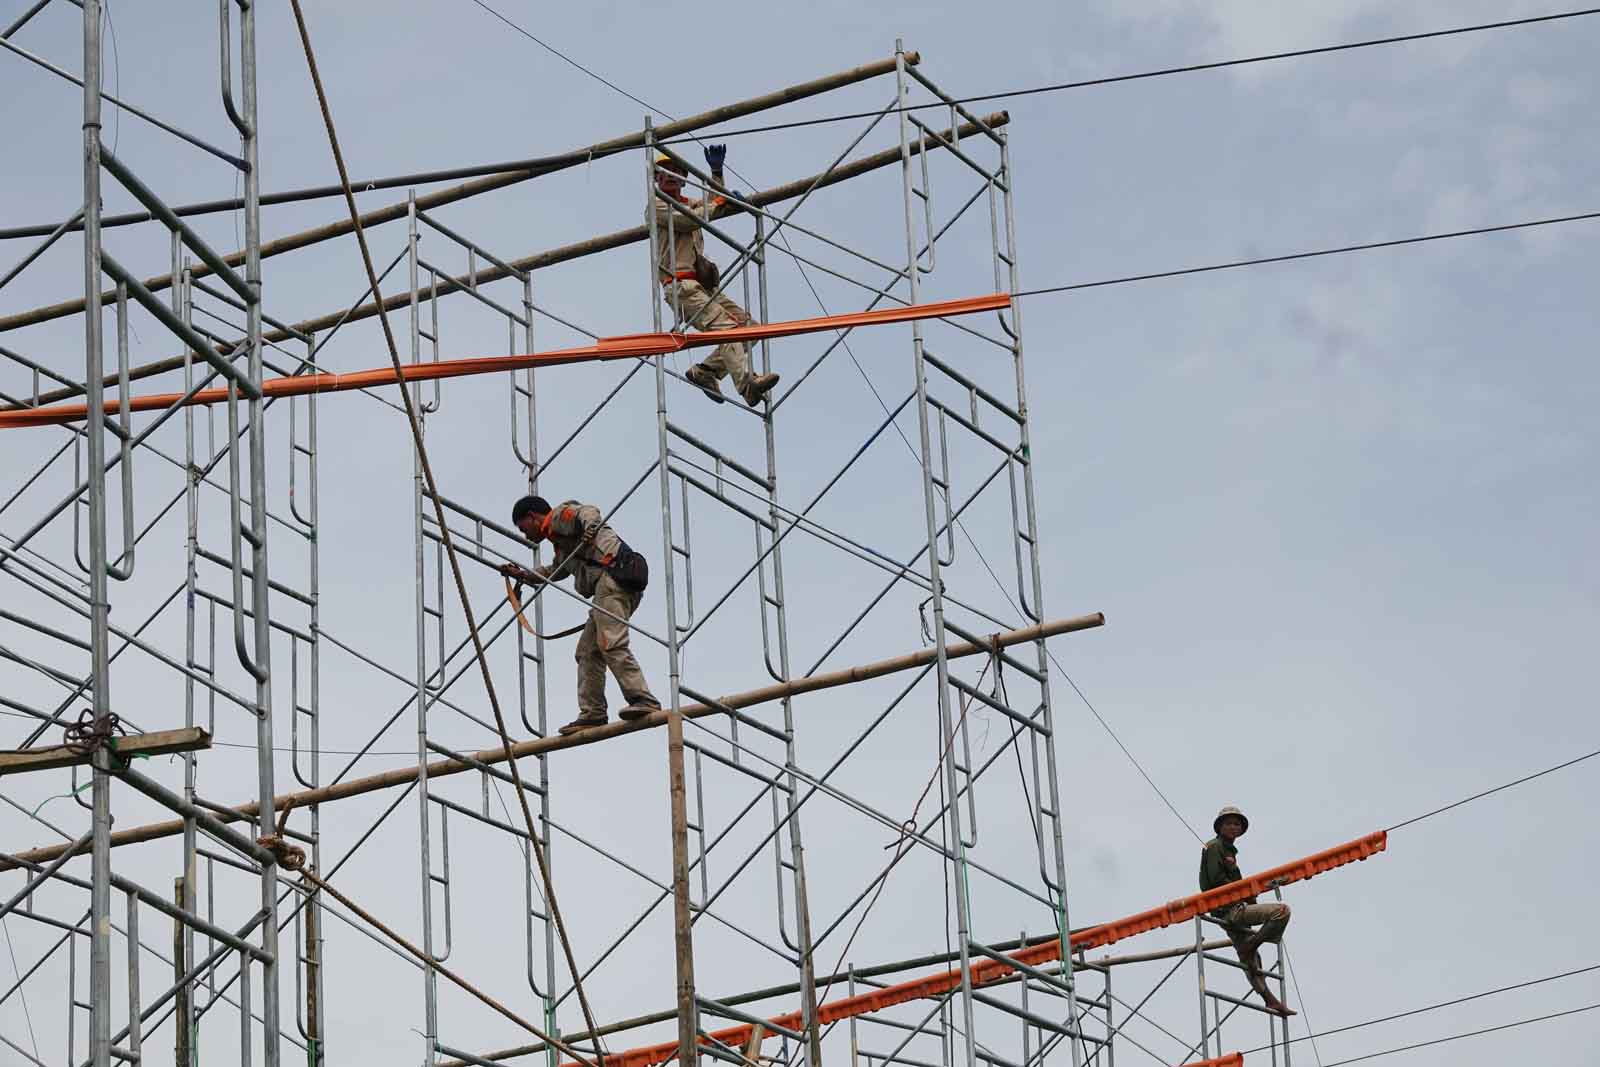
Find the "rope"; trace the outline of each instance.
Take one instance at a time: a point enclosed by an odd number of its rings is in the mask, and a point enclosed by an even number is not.
[[[86,708],[81,711],[77,721],[65,727],[63,746],[79,755],[90,755],[103,746],[111,745],[115,737],[126,733],[117,715],[109,712],[98,719],[92,710]]]
[[[508,751],[512,745],[489,667],[483,641],[476,624],[455,544],[445,517],[438,486],[424,442],[420,418],[410,392],[402,385],[399,390],[416,452],[449,564],[501,743]],[[381,289],[315,57],[300,0],[290,0],[297,28],[347,205],[374,300],[380,306],[380,322],[396,377],[402,377],[400,353],[387,313],[382,310]],[[539,865],[547,901],[589,1031],[600,1029],[584,989],[580,970],[558,905],[544,844],[539,837],[516,760],[507,761],[528,837]],[[604,1051],[596,1040],[595,1053],[600,1067],[604,1067]],[[569,1052],[587,1067],[590,1062],[575,1051]],[[439,974],[449,973],[434,963]],[[567,1045],[556,1045],[568,1052]]]
[[[532,635],[547,641],[561,639],[578,633],[585,629],[587,622],[552,634],[541,634],[528,622],[523,612],[519,593],[522,583],[516,583],[508,576],[504,578],[507,595],[507,599],[522,629]]]

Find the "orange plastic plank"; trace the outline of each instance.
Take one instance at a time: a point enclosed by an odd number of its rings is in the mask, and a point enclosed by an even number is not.
[[[1011,304],[1008,294],[998,294],[814,318],[745,326],[727,330],[698,333],[650,333],[601,338],[594,345],[521,355],[470,358],[403,365],[398,381],[414,382],[602,360],[647,357],[686,349],[933,318],[958,316],[1006,308]],[[323,373],[265,379],[261,385],[264,396],[274,397],[330,393],[394,384],[397,380],[393,366],[339,374]],[[75,403],[28,409],[0,411],[0,429],[63,424],[83,420],[87,415],[87,404]],[[184,401],[182,392],[134,397],[128,405],[132,412],[163,410]],[[199,390],[186,404],[209,405],[227,401],[227,388]],[[107,400],[106,414],[119,414],[123,404]]]
[[[1219,1057],[1196,1062],[1189,1067],[1243,1067],[1244,1060],[1242,1053],[1234,1052]]]
[[[1371,856],[1386,849],[1387,832],[1381,831],[1253,875],[1220,888],[1182,898],[1132,916],[1081,930],[1071,935],[1071,949],[1103,947],[1130,936],[1182,922],[1199,914],[1270,891],[1273,885],[1291,884]],[[818,1023],[826,1024],[920,999],[941,996],[961,987],[961,971],[954,969],[819,1005]],[[655,1067],[676,1057],[678,1046],[676,1041],[605,1056],[611,1067]],[[1028,947],[1007,955],[1011,959],[1034,967],[1061,959],[1060,939]],[[1016,968],[1000,961],[989,959],[970,965],[974,987],[990,984],[1011,975]],[[744,1047],[751,1039],[753,1027],[747,1024],[710,1032],[709,1037],[729,1046]],[[804,1020],[798,1011],[768,1020],[774,1028],[801,1030]],[[1240,1067],[1243,1056],[1237,1053],[1204,1062],[1219,1067]]]

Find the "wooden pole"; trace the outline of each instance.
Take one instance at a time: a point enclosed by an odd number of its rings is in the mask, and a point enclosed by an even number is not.
[[[182,980],[188,969],[185,947],[185,923],[174,918],[172,955],[175,984],[177,989],[174,1020],[175,1038],[175,1067],[194,1067],[191,1043],[193,1013],[191,995],[191,986]],[[191,910],[186,893],[186,878],[181,876],[174,880],[174,903],[182,912]]]

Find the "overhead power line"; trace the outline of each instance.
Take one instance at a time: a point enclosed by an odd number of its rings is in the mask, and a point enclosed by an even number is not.
[[[1600,755],[1600,750],[1595,750],[1553,766],[1469,796],[1387,828],[1385,832],[1390,832],[1413,825],[1424,820],[1482,798],[1525,783],[1585,761]]]
[[[967,104],[1010,99],[1187,74],[1406,43],[1549,23],[1600,14],[1600,8],[1587,8],[1423,32],[1262,54],[1247,57],[1162,68],[1136,73],[1107,76],[955,98],[954,103]],[[905,111],[946,108],[948,104],[941,102],[877,111],[864,111],[722,131],[706,135],[724,138],[856,120]],[[679,143],[668,140],[662,144]]]
[[[1600,219],[1600,212],[1585,213],[1482,227],[1279,255],[1223,262],[1214,264],[1110,278],[1021,291],[1011,294],[1016,297],[1028,297],[1200,274],[1254,266],[1280,263],[1397,247],[1466,237]]]
[[[1340,1067],[1402,1052],[1448,1043],[1467,1038],[1508,1030],[1535,1023],[1569,1016],[1600,1009],[1600,1002],[1578,1008],[1525,1019],[1492,1027],[1450,1035],[1436,1039],[1397,1047],[1329,1063],[1325,1067]]]
[[[1537,16],[1218,61],[1009,90],[956,99],[963,104],[1022,97],[1298,58],[1573,19],[1600,13],[1600,8],[1588,8]],[[591,152],[570,152],[552,156],[512,160],[355,181],[358,192],[463,179],[573,161],[603,158]],[[546,42],[480,0],[471,0],[512,29],[624,97],[660,115],[661,111]],[[708,136],[723,138],[873,117],[886,112],[866,111],[723,131]],[[336,184],[261,195],[261,205],[292,203],[343,195]],[[174,212],[183,217],[236,210],[244,205],[236,198],[179,206]],[[0,229],[0,240],[48,236],[57,223],[49,223]],[[102,226],[133,225],[153,220],[145,211],[103,217]],[[943,102],[888,109],[890,113],[947,107]],[[664,140],[660,144],[692,143],[693,137]]]
[[[1479,992],[1414,1009],[1291,1039],[1290,1043],[1296,1043],[1310,1039],[1323,1038],[1450,1007],[1506,992],[1527,988],[1600,970],[1600,963],[1539,978]],[[1269,1045],[1243,1051],[1247,1055],[1267,1050],[1273,1047]]]

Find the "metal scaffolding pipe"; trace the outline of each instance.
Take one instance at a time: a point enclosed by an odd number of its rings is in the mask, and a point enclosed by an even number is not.
[[[740,709],[922,667],[933,661],[938,650],[924,649],[912,653],[720,697],[717,708],[697,703],[682,707],[685,718],[700,718],[723,714],[722,707]],[[614,722],[570,735],[533,739],[513,744],[510,749],[490,749],[471,754],[473,763],[447,759],[428,763],[429,779],[475,770],[475,763],[492,764],[590,744],[664,725],[668,716],[664,710],[632,722]],[[947,646],[944,653],[948,659],[962,658],[1104,625],[1104,614],[1096,613],[993,634],[985,643],[964,642]],[[417,782],[417,769],[409,767],[348,780],[335,785],[276,796],[273,803],[276,810],[319,804]],[[113,832],[110,839],[112,847],[150,841],[183,833],[183,820],[171,820]],[[33,863],[49,863],[67,846],[58,844],[22,853],[16,858]],[[224,822],[257,818],[259,807],[250,802],[214,817]],[[0,871],[16,865],[0,859]]]
[[[659,127],[656,132],[659,137],[674,136],[820,94],[894,72],[896,62],[892,57],[700,113]],[[642,131],[599,142],[588,147],[540,161],[524,161],[533,165],[500,172],[416,198],[417,208],[427,210],[639,147],[645,142]],[[312,245],[353,232],[354,223],[347,216],[335,222],[278,238],[261,246],[262,259]],[[86,306],[85,299],[75,299],[0,318],[0,333],[82,312]],[[407,217],[407,201],[400,201],[360,216],[363,229]],[[384,185],[401,186],[445,178],[452,172],[435,172],[431,175],[410,175],[388,180]],[[154,292],[171,286],[172,274],[149,278],[144,284]],[[341,194],[339,185],[308,190],[299,199]],[[233,252],[224,258],[227,265],[234,268],[244,263],[244,252]],[[196,265],[192,277],[202,277],[212,273],[207,267]],[[234,201],[208,206],[213,210],[233,210]],[[102,303],[111,303],[115,292],[102,293]],[[194,213],[192,209],[177,208],[175,214]]]
[[[508,262],[509,271],[495,266],[479,270],[473,277],[440,278],[436,290],[396,292],[382,300],[381,311],[392,311],[409,307],[414,295],[419,299],[446,295],[512,276],[512,271],[528,272],[648,240],[647,226],[640,225],[541,252]],[[898,147],[869,155],[830,170],[752,194],[747,200],[754,206],[763,207],[798,198],[811,190],[824,188],[900,162]],[[319,333],[346,323],[376,316],[380,311],[379,303],[371,302],[296,323],[292,330],[275,330],[264,333],[264,341],[281,342],[304,333]],[[131,368],[127,377],[136,380],[183,368],[185,356],[177,355]],[[80,388],[63,388],[40,394],[35,403],[41,406],[82,394]],[[942,135],[957,141],[983,133],[982,128],[970,123]],[[1008,112],[997,112],[985,117],[987,126],[997,127],[1009,124]],[[29,324],[14,316],[0,319],[0,332]],[[941,140],[930,137],[923,139],[928,150],[943,148]],[[263,246],[263,257],[275,253],[274,242]],[[419,208],[430,206],[427,196],[416,199]],[[145,286],[159,286],[163,279],[150,279]],[[736,214],[738,210],[724,208],[719,214]],[[371,224],[364,215],[363,225]]]

